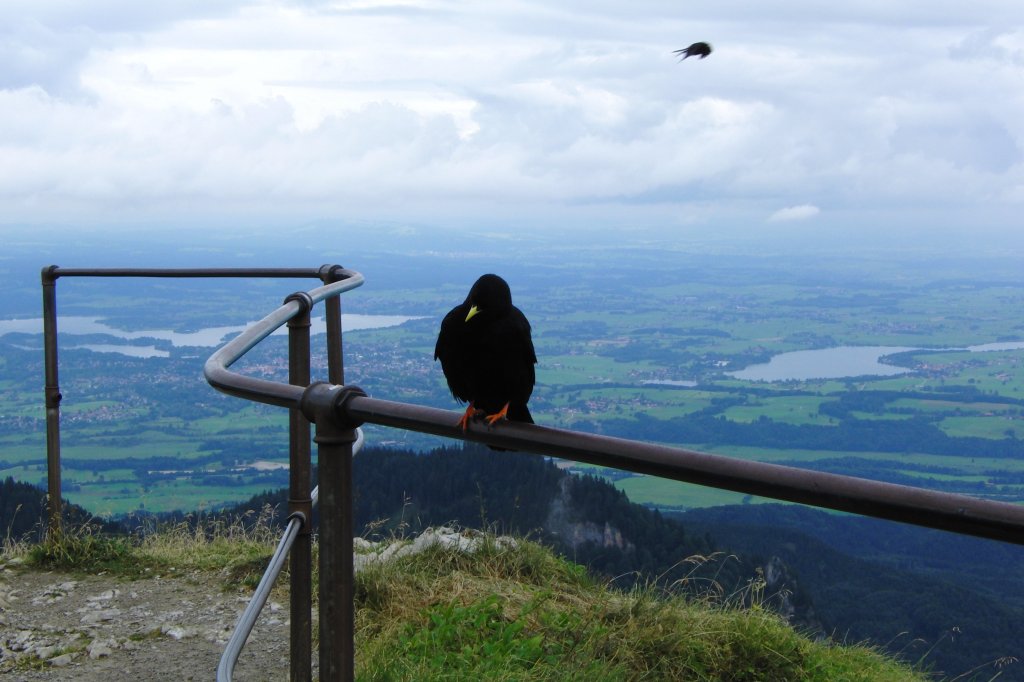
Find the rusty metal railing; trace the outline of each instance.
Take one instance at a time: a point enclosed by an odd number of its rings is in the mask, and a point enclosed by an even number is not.
[[[56,284],[59,277],[253,278],[318,278],[327,285],[323,289],[332,293],[325,304],[328,366],[328,379],[334,383],[343,383],[340,293],[361,284],[362,276],[336,265],[326,265],[316,268],[145,269],[141,268],[104,269],[64,268],[52,265],[42,269],[48,481],[48,525],[50,534],[60,534],[62,509],[60,450],[60,407],[61,395],[58,379],[58,354]],[[297,407],[289,412],[289,529],[287,533],[291,566],[290,600],[291,616],[291,679],[310,679],[312,631],[311,625],[311,519],[312,505],[310,423]],[[310,310],[314,301],[307,292],[298,292],[286,298],[285,307],[290,312],[281,322],[287,322],[289,338],[289,381],[300,388],[310,384]]]
[[[44,354],[47,461],[48,522],[50,531],[60,532],[62,505],[60,430],[60,405],[62,398],[58,377],[58,337],[56,283],[62,277],[139,278],[315,278],[328,282],[343,278],[346,272],[340,265],[326,265],[316,268],[65,268],[55,265],[43,267],[41,275],[43,302]],[[336,300],[328,304],[327,313],[328,334],[335,328],[336,348],[329,347],[329,360],[341,368],[340,303]],[[331,377],[332,381],[343,382],[343,373]]]
[[[455,412],[368,397],[362,390],[335,379],[304,386],[299,382],[284,384],[232,373],[229,367],[282,324],[304,313],[298,300],[288,302],[214,353],[203,367],[208,382],[218,390],[237,397],[300,411],[315,427],[318,454],[321,503],[320,524],[320,679],[349,681],[354,679],[353,543],[351,462],[357,426],[369,423],[494,445],[507,449],[552,456],[740,492],[1020,544],[1024,544],[1024,507],[966,496],[734,458],[690,450],[508,421],[491,428],[474,422],[463,432]],[[309,291],[305,300],[309,306],[356,287],[359,283],[346,282]],[[292,656],[302,649],[292,642]]]

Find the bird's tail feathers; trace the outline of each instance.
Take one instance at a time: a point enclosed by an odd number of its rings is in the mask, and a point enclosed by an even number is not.
[[[511,404],[507,415],[509,420],[532,424],[534,421],[530,412],[526,404]]]

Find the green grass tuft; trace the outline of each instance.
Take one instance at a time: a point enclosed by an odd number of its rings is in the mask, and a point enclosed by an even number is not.
[[[513,548],[489,543],[483,550],[471,555],[439,548],[368,568],[357,576],[358,677],[363,680],[667,680],[922,680],[926,678],[866,647],[834,647],[803,637],[766,608],[740,608],[738,604],[751,596],[721,601],[668,596],[647,588],[623,594],[589,578],[578,566],[559,559],[535,543],[518,541]]]
[[[103,571],[134,578],[153,573],[170,572],[222,571],[228,585],[243,584],[253,588],[259,581],[279,538],[280,531],[272,526],[273,513],[268,507],[259,515],[250,515],[229,520],[217,516],[163,525],[132,536],[105,535],[92,524],[68,525],[59,533],[49,533],[43,541],[34,545],[9,543],[5,548],[5,555],[23,554],[29,564],[43,568],[95,573]]]
[[[31,564],[44,568],[83,571],[120,570],[132,562],[133,546],[129,538],[121,536],[110,536],[102,534],[89,524],[72,527],[58,533],[49,533],[44,541],[28,548],[28,559]]]

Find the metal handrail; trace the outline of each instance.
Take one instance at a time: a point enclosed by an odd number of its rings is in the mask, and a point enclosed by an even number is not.
[[[239,358],[246,343],[239,338],[224,347],[208,360],[204,369],[209,382],[224,393],[271,404],[301,409],[316,424],[318,409],[335,410],[337,418],[355,424],[370,423],[552,456],[728,490],[1015,543],[1024,545],[1024,506],[843,475],[746,460],[685,449],[511,421],[492,428],[472,421],[464,432],[451,411],[367,397],[359,388],[316,383],[308,389],[252,378],[230,372],[219,363],[225,358]],[[260,393],[268,383],[274,388]]]
[[[41,276],[43,303],[45,398],[47,456],[48,523],[50,532],[59,533],[61,529],[62,495],[60,472],[60,404],[62,399],[58,377],[58,359],[56,293],[56,283],[60,277],[169,278],[318,278],[325,281],[347,277],[351,274],[339,265],[324,265],[317,268],[65,268],[55,265],[42,267]],[[339,353],[341,348],[329,348],[329,355]],[[342,379],[332,377],[336,382]]]
[[[256,345],[294,317],[304,306],[297,298],[289,301],[259,321],[254,323],[211,356],[204,365],[204,375],[211,386],[228,394],[254,401],[285,407],[298,408],[305,387],[241,375],[227,371],[230,366]],[[304,305],[310,306],[360,286],[365,282],[364,277],[359,273],[347,271],[349,275],[346,279],[305,292],[309,299]]]
[[[341,406],[351,420],[476,441],[505,448],[536,453],[727,490],[892,520],[1024,545],[1024,506],[854,477],[735,458],[691,450],[517,422],[505,422],[494,428],[472,423],[466,434],[457,426],[450,411],[354,395]]]
[[[243,648],[263,608],[284,565],[288,555],[302,527],[312,521],[301,514],[292,514],[278,544],[260,581],[246,607],[240,616],[220,658],[216,678],[218,682],[231,682],[236,664]],[[358,441],[353,446],[354,452],[358,452],[364,444],[362,429],[358,429]],[[313,509],[317,506],[319,495],[319,485],[310,492]]]
[[[344,383],[340,298],[337,294],[362,283],[362,276],[337,265],[324,265],[318,268],[64,268],[52,265],[43,268],[42,275],[47,452],[49,532],[54,536],[62,532],[62,510],[60,448],[60,405],[62,397],[58,379],[58,360],[56,282],[61,277],[254,278],[317,278],[326,283],[350,280],[343,286],[329,286],[309,292],[298,292],[286,298],[288,332],[289,382],[301,388],[310,384],[310,311],[315,302],[325,299],[328,377],[332,383]],[[275,564],[288,553],[291,559],[291,679],[310,680],[311,640],[311,526],[313,503],[310,492],[310,423],[297,407],[289,413],[289,528],[282,540],[291,549],[279,554]],[[346,440],[356,449],[361,445],[361,431],[355,430],[346,434]],[[336,506],[333,494],[327,496],[332,509]]]
[[[360,388],[339,383],[315,383],[307,387],[277,383],[231,372],[228,367],[298,311],[287,303],[213,354],[204,365],[204,375],[212,386],[228,395],[299,410],[316,426],[321,485],[336,498],[321,515],[320,638],[321,679],[354,679],[351,497],[351,445],[355,428],[365,422],[606,466],[681,481],[1015,543],[1024,545],[1024,506],[841,475],[744,460],[685,449],[515,422],[504,422],[493,428],[473,422],[463,431],[453,411],[369,398]],[[311,299],[321,300],[358,286],[363,279],[347,281],[308,292]]]
[[[47,266],[44,270],[44,278],[48,274],[53,277],[89,277],[190,278],[316,278],[322,275],[324,268],[70,268],[55,266]]]

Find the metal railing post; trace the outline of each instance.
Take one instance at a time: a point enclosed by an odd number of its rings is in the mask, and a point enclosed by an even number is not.
[[[48,492],[47,504],[48,516],[48,533],[59,534],[62,528],[62,500],[60,458],[60,408],[61,396],[58,379],[58,355],[56,309],[56,294],[57,266],[51,265],[42,269],[44,345],[46,432],[47,448],[47,470]]]
[[[321,680],[347,682],[354,681],[354,593],[352,464],[358,424],[343,418],[342,404],[353,395],[365,395],[359,388],[315,383],[302,398],[303,411],[316,425],[315,441],[318,447],[320,517],[319,530],[319,671]]]
[[[312,540],[311,457],[310,424],[299,408],[289,408],[290,473],[289,480],[289,515],[303,520],[290,555],[290,681],[295,682],[309,682],[312,678],[311,662],[312,658]],[[302,304],[300,312],[288,322],[289,348],[289,384],[305,387],[310,384],[310,312],[313,304],[308,294],[303,292],[290,295],[285,301],[297,300]]]
[[[325,308],[328,366],[328,381],[333,384],[340,385],[345,384],[344,377],[343,344],[341,306],[341,296],[328,297],[324,302]],[[341,275],[343,268],[337,265],[329,266],[325,265],[321,269],[321,279],[326,285],[342,279]]]
[[[338,265],[325,265],[316,270],[307,268],[201,268],[179,269],[132,268],[60,268],[53,264],[42,269],[48,481],[48,525],[51,536],[62,531],[63,502],[61,489],[60,444],[60,404],[62,397],[59,387],[56,303],[56,281],[59,277],[260,278],[296,278],[319,277],[327,286],[308,292],[300,292],[286,299],[289,315],[289,384],[262,381],[258,384],[274,393],[281,387],[281,399],[270,403],[290,408],[290,452],[289,515],[295,538],[291,557],[291,680],[311,680],[312,616],[311,533],[312,518],[310,436],[310,424],[297,396],[310,385],[310,313],[313,303],[363,284],[363,276]],[[354,614],[352,610],[352,526],[351,459],[362,438],[353,426],[339,426],[338,417],[325,418],[322,452],[340,452],[345,456],[328,458],[341,465],[340,471],[328,466],[328,480],[337,480],[333,517],[345,525],[332,548],[348,558],[347,562],[330,559],[331,570],[348,568],[348,578],[331,611],[348,615],[347,619],[321,618],[321,622],[337,622],[342,645],[329,644],[326,660],[335,661],[322,669],[342,671],[347,660],[347,673],[324,672],[324,679],[351,679],[354,672],[353,650]],[[327,298],[329,378],[340,385],[344,379],[340,301]],[[218,679],[228,680],[245,638],[232,642],[218,669]],[[246,618],[246,631],[250,631],[259,609]],[[327,526],[333,538],[339,532],[332,521]],[[244,342],[250,340],[250,329],[241,335]],[[281,319],[272,328],[276,329],[286,320]]]
[[[60,458],[60,402],[62,398],[58,381],[58,356],[56,310],[56,280],[60,277],[104,277],[127,278],[135,277],[180,278],[301,278],[318,277],[322,280],[329,277],[333,281],[354,277],[359,284],[363,281],[361,275],[344,269],[339,265],[324,265],[318,269],[298,268],[60,268],[54,264],[42,269],[45,368],[45,397],[47,440],[48,496],[48,526],[50,532],[60,532],[62,525],[62,500]]]

